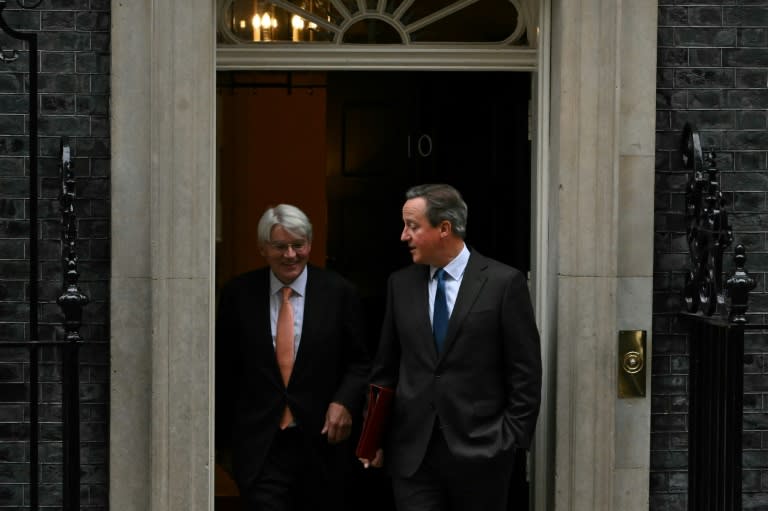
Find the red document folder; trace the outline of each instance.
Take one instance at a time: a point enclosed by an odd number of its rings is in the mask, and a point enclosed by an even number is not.
[[[358,444],[356,450],[356,457],[364,459],[373,460],[376,454],[377,449],[381,448],[381,442],[385,427],[390,415],[394,393],[393,389],[372,384],[369,387],[368,405],[367,412]]]

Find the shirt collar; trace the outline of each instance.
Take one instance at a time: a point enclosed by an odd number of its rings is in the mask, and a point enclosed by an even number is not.
[[[288,285],[293,291],[295,293],[301,296],[305,296],[308,270],[306,265],[300,275],[292,282]],[[279,293],[282,288],[286,286],[286,284],[282,283],[274,274],[270,269],[270,294],[274,294]]]
[[[465,243],[462,249],[458,255],[446,265],[443,268],[445,269],[445,273],[453,279],[458,280],[462,277],[467,265],[470,253]],[[430,266],[430,278],[434,278],[434,274],[439,268],[434,266]]]

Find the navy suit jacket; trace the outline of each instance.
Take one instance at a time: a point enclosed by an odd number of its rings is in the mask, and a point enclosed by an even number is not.
[[[235,478],[242,487],[257,477],[278,428],[283,409],[287,403],[311,446],[323,457],[331,459],[333,451],[344,446],[329,446],[326,437],[321,434],[328,405],[337,402],[347,407],[354,419],[360,417],[370,365],[365,341],[362,308],[357,292],[349,282],[332,272],[309,266],[301,338],[293,370],[287,388],[283,383],[276,360],[271,331],[269,307],[269,269],[265,268],[237,276],[221,290],[216,329],[216,384],[217,448],[232,447]]]
[[[372,374],[372,382],[396,388],[393,413],[385,446],[385,463],[395,475],[411,476],[421,464],[437,420],[448,446],[458,461],[457,470],[471,470],[479,463],[486,467],[495,462],[512,462],[515,448],[527,448],[531,441],[540,405],[541,369],[540,342],[525,277],[517,270],[472,250],[449,322],[443,353],[437,353],[431,329],[428,293],[429,266],[412,265],[394,273],[389,278],[385,315],[379,347]]]

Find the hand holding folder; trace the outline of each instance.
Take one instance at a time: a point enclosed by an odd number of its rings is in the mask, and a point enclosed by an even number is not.
[[[367,412],[358,444],[356,450],[356,454],[358,458],[370,461],[375,459],[378,450],[381,448],[382,437],[391,413],[392,403],[394,395],[394,389],[377,385],[371,384],[369,388]]]

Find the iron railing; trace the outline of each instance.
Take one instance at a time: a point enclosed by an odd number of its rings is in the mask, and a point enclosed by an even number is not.
[[[29,186],[28,195],[29,245],[28,306],[28,335],[25,339],[5,340],[0,343],[2,349],[27,350],[29,373],[25,383],[28,387],[29,447],[29,508],[34,511],[39,510],[41,489],[40,474],[40,350],[49,347],[61,350],[63,480],[61,506],[66,511],[80,509],[79,370],[78,352],[82,342],[79,334],[83,307],[89,299],[79,291],[76,247],[77,233],[74,203],[75,195],[75,183],[70,147],[67,138],[62,139],[60,160],[61,188],[60,200],[63,223],[62,239],[63,281],[63,292],[57,301],[64,315],[64,340],[41,340],[39,315],[42,304],[39,297],[41,264],[39,250],[40,230],[38,216],[40,182],[38,175],[38,46],[36,33],[15,31],[7,23],[5,17],[6,0],[0,0],[0,28],[4,41],[17,41],[19,46],[4,47],[0,43],[0,65],[16,62],[24,51],[27,56],[27,69],[22,71],[27,77],[28,112],[27,123]],[[40,6],[41,0],[15,0],[21,9],[32,9]]]
[[[88,302],[88,297],[80,291],[78,284],[79,274],[77,267],[76,241],[77,235],[74,206],[75,192],[75,181],[70,156],[70,147],[65,137],[62,141],[61,172],[62,186],[60,198],[63,221],[62,242],[62,254],[64,265],[63,286],[65,291],[56,299],[63,313],[64,340],[43,341],[31,334],[28,341],[0,341],[0,348],[27,349],[29,353],[29,394],[28,398],[29,416],[29,453],[30,510],[39,510],[40,494],[40,443],[39,436],[40,424],[39,373],[40,359],[39,354],[40,348],[51,347],[61,350],[62,424],[63,477],[62,486],[62,508],[67,511],[80,509],[80,457],[79,374],[79,352],[82,341],[79,332],[82,321],[82,309]],[[40,304],[30,300],[30,309],[35,317]]]
[[[690,266],[686,275],[684,293],[685,309],[683,316],[688,326],[688,340],[690,345],[688,455],[688,511],[736,511],[741,509],[744,335],[747,325],[748,293],[756,285],[744,268],[746,257],[744,245],[737,245],[735,249],[735,272],[723,283],[723,253],[732,244],[733,236],[720,186],[715,151],[702,152],[699,134],[687,123],[684,131],[682,149],[683,162],[690,175],[686,192],[686,216]]]
[[[89,301],[87,296],[81,292],[78,284],[79,274],[77,267],[77,223],[75,211],[75,178],[71,158],[71,151],[68,141],[65,137],[61,144],[61,189],[60,200],[63,224],[62,239],[62,250],[64,262],[64,293],[56,300],[64,315],[65,342],[62,346],[63,354],[62,369],[63,449],[64,471],[63,492],[64,510],[79,509],[80,462],[79,375],[79,350],[82,339],[79,332],[82,321],[82,309]]]

